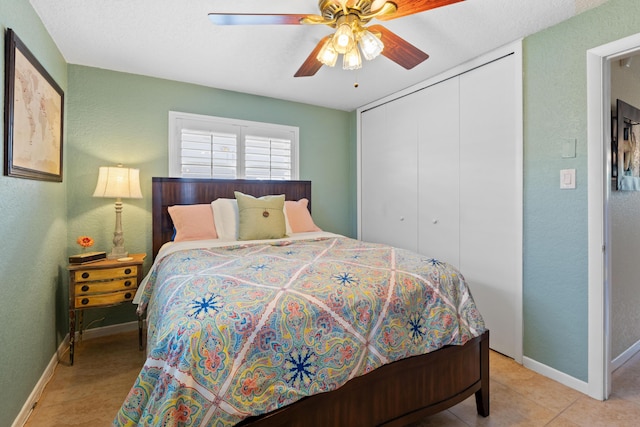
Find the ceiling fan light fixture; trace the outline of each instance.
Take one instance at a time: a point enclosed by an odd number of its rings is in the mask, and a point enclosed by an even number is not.
[[[318,0],[320,14],[262,13],[208,13],[211,22],[218,25],[325,25],[333,29],[333,34],[326,35],[318,42],[293,77],[313,76],[323,65],[334,66],[339,56],[343,54],[343,68],[348,70],[362,68],[361,54],[368,60],[373,60],[382,53],[388,59],[408,70],[412,69],[430,56],[383,26],[375,24],[365,28],[374,18],[385,21],[419,13],[460,2],[465,0]]]
[[[339,55],[334,48],[331,37],[324,44],[321,49],[317,56],[317,60],[323,64],[331,67],[335,66]]]
[[[359,50],[355,44],[351,50],[344,54],[343,59],[343,70],[354,70],[358,69],[362,67],[362,63]]]
[[[368,30],[365,30],[359,34],[359,45],[363,55],[366,60],[372,60],[381,54],[384,48],[384,44],[381,40]]]
[[[333,45],[335,51],[341,54],[345,54],[353,49],[355,44],[354,35],[351,27],[348,23],[344,22],[339,25],[332,39]]]

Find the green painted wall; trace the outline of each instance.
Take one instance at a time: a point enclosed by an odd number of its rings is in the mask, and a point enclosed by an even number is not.
[[[640,3],[636,0],[612,0],[599,7],[525,39],[524,50],[525,126],[524,173],[524,355],[528,357],[584,381],[588,380],[588,340],[587,189],[587,112],[586,50],[640,32]],[[559,190],[559,169],[576,168],[577,190]],[[577,139],[577,158],[565,159],[561,158],[561,143],[564,138]]]
[[[70,189],[68,193],[68,251],[78,251],[75,239],[80,235],[91,235],[96,241],[95,250],[110,251],[115,221],[114,200],[92,198],[99,166],[121,163],[140,169],[143,196],[141,200],[124,200],[123,219],[125,246],[130,252],[151,252],[151,177],[168,175],[168,114],[169,110],[296,126],[300,127],[300,179],[313,181],[313,218],[322,229],[355,237],[355,114],[303,104],[203,87],[189,84],[74,65],[69,65],[68,113],[69,117],[67,175]],[[94,327],[134,319],[133,306],[123,306],[103,311],[86,312],[85,322],[99,319],[107,314],[105,321],[96,321]]]
[[[0,264],[0,379],[0,426],[11,425],[64,337],[67,305],[65,289],[66,252],[64,248],[67,237],[66,210],[66,183],[54,183],[0,176]],[[27,0],[0,1],[0,71],[2,78],[0,89],[0,99],[4,100],[5,37],[7,28],[12,28],[63,90],[67,92],[67,65]],[[4,119],[0,121],[0,134],[4,135]],[[4,101],[0,107],[4,118]],[[0,149],[4,160],[4,143]]]

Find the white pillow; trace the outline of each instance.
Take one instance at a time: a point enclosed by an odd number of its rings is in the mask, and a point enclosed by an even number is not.
[[[285,201],[285,205],[283,209],[285,218],[286,235],[289,236],[293,235],[292,234],[292,231],[287,214],[286,203]]]
[[[228,199],[220,198],[213,201],[211,204],[213,211],[214,221],[219,240],[232,241],[238,240],[239,214],[237,202],[235,199]]]

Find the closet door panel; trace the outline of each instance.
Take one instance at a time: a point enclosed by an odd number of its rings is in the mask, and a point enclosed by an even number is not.
[[[518,218],[522,202],[520,185],[521,181],[517,176],[518,142],[516,120],[515,72],[513,55],[460,75],[460,269],[468,281],[475,300],[491,333],[491,348],[512,357],[516,356],[516,325],[521,304],[518,287],[522,287],[521,268],[521,223]]]
[[[459,78],[456,77],[429,87],[415,94],[419,103],[418,178],[418,244],[420,253],[459,267]]]
[[[383,243],[417,252],[417,129],[415,100],[410,97],[405,97],[364,112],[361,116],[361,181],[361,207],[362,211],[361,236],[364,241]]]

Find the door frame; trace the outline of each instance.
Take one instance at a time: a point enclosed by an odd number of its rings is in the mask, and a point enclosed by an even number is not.
[[[591,49],[587,51],[587,116],[588,140],[588,314],[588,395],[596,399],[603,400],[607,399],[611,391],[611,345],[610,326],[611,292],[610,250],[611,240],[609,212],[611,165],[611,94],[610,67],[612,62],[640,51],[640,33]]]

